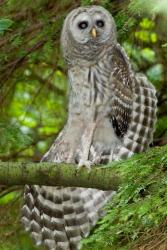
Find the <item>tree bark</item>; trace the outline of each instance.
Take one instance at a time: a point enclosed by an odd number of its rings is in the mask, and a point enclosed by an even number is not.
[[[87,171],[87,169],[83,168],[79,171],[77,170],[76,165],[71,164],[59,163],[53,163],[45,162],[37,163],[5,162],[0,162],[0,185],[9,185],[7,186],[18,185],[33,184],[51,186],[78,187],[95,188],[105,190],[118,190],[118,189],[122,183],[127,182],[130,175],[130,171],[140,171],[140,169],[146,168],[153,165],[156,167],[162,166],[167,168],[167,144],[166,146],[154,148],[144,153],[138,154],[134,156],[127,160],[114,162],[104,166],[93,166],[90,172]]]

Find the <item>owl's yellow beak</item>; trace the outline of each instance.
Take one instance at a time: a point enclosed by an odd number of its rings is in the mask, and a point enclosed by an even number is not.
[[[93,27],[91,31],[91,34],[93,38],[96,38],[97,36],[97,32],[95,28]]]

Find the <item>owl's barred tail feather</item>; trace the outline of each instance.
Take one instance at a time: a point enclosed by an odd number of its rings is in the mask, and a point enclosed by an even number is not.
[[[63,250],[79,249],[80,248],[79,244],[80,240],[88,235],[92,226],[94,226],[99,218],[102,212],[102,208],[106,202],[110,199],[114,193],[110,191],[106,192],[94,189],[75,188],[71,188],[38,186],[26,186],[25,191],[25,203],[22,209],[22,221],[24,225],[26,230],[31,232],[32,237],[35,241],[37,246],[43,243],[50,250],[60,249]]]

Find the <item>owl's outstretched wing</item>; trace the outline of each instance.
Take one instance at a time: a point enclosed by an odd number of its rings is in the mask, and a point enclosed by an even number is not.
[[[112,61],[114,62],[114,69],[111,75],[111,84],[113,93],[113,97],[111,111],[111,119],[113,127],[117,136],[121,139],[122,143],[120,146],[118,146],[113,155],[113,160],[124,159],[131,156],[134,152],[142,152],[148,149],[149,146],[152,141],[155,128],[157,105],[156,91],[153,85],[148,81],[147,77],[142,74],[135,74],[131,69],[130,63],[124,51],[119,44],[114,50],[112,57]]]

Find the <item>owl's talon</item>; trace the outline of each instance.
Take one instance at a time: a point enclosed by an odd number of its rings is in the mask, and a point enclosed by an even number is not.
[[[86,160],[87,161],[83,160],[80,160],[78,164],[77,169],[78,171],[82,170],[80,169],[84,167],[88,170],[89,173],[91,170],[91,166],[94,164],[90,161]]]

